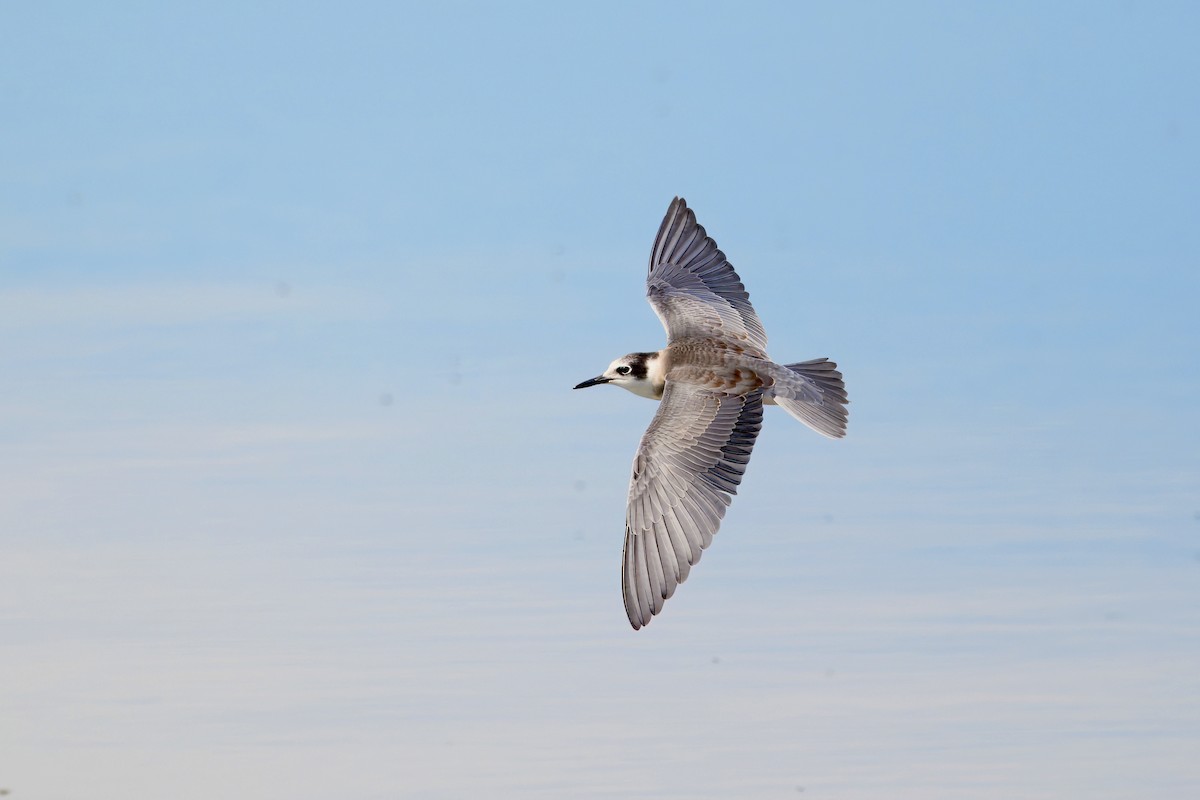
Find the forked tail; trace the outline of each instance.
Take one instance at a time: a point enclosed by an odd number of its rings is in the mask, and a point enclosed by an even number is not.
[[[837,368],[837,364],[825,357],[802,362],[782,365],[787,371],[780,369],[774,376],[774,402],[794,417],[819,433],[830,438],[843,438],[846,432],[848,413],[846,406],[848,401],[842,374]]]

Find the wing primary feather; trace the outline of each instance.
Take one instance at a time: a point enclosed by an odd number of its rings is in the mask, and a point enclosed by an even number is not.
[[[685,580],[690,569],[691,555],[691,548],[686,535],[678,518],[678,512],[677,508],[670,508],[664,516],[664,521],[668,534],[670,543],[674,554],[675,576],[677,582],[681,583]]]
[[[664,599],[670,597],[679,581],[679,565],[667,519],[671,512],[669,508],[664,514],[662,524],[656,531],[656,542],[659,552],[659,561],[663,569],[664,583]]]
[[[631,484],[626,547],[626,603],[634,627],[644,626],[685,579],[710,544],[743,477],[762,419],[762,391],[743,396],[726,395],[691,384],[669,382],[660,407],[641,443]]]
[[[622,584],[623,597],[628,619],[635,630],[641,628],[645,620],[641,614],[635,587],[636,577],[635,555],[634,551],[636,540],[627,528],[626,539],[623,555]]]
[[[647,279],[647,296],[667,331],[669,341],[691,337],[707,337],[744,343],[765,355],[766,335],[737,273],[683,199],[678,197],[672,201],[661,224],[652,249]]]
[[[664,573],[659,555],[656,531],[652,527],[643,533],[642,537],[646,560],[647,578],[650,590],[648,597],[651,609],[651,614],[659,613],[665,593],[663,582]]]
[[[648,620],[652,614],[649,603],[650,593],[649,575],[647,570],[645,544],[645,536],[638,533],[635,537],[635,557],[636,577],[635,589],[637,597],[639,611],[643,620]]]
[[[668,209],[667,213],[664,217],[655,240],[655,246],[652,251],[652,255],[650,263],[649,270],[653,271],[655,265],[662,262],[666,256],[667,233],[671,230],[678,216],[681,207],[686,208],[685,201],[679,197],[675,197]]]

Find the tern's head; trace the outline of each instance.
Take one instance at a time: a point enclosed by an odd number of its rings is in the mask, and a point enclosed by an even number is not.
[[[659,352],[649,353],[632,353],[621,357],[611,363],[606,371],[597,377],[584,381],[573,388],[580,389],[602,384],[610,384],[622,387],[638,395],[654,399],[662,398],[663,378]]]

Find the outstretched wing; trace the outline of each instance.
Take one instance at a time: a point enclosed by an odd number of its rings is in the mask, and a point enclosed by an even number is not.
[[[736,344],[758,355],[765,356],[767,337],[741,280],[713,239],[708,236],[682,198],[677,197],[672,202],[660,227],[650,258],[647,286],[648,299],[666,329],[669,343],[683,338],[700,337],[715,338]]]
[[[712,539],[742,478],[762,422],[762,391],[755,391],[745,395],[724,394],[691,384],[668,381],[658,411],[641,441],[634,463],[628,501],[622,575],[624,600],[628,618],[635,630],[647,624],[684,580]]]

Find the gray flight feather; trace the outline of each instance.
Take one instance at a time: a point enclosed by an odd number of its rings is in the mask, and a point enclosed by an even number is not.
[[[766,356],[767,336],[739,277],[713,239],[708,236],[682,198],[676,197],[671,204],[660,227],[651,253],[647,282],[647,298],[666,329],[669,343],[687,338],[715,338],[733,343],[756,355]]]
[[[630,623],[636,630],[649,622],[687,576],[713,538],[744,473],[762,421],[762,391],[742,395],[726,394],[688,383],[668,382],[657,413],[642,439],[634,462],[628,500],[622,578],[625,605]]]

